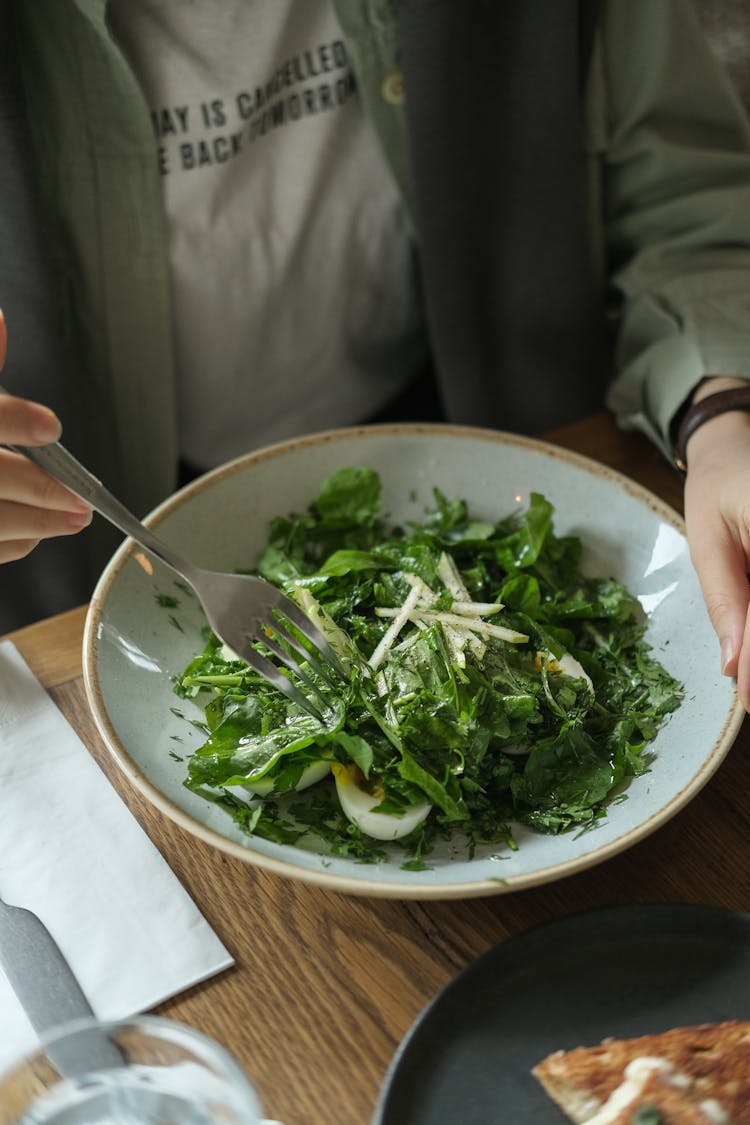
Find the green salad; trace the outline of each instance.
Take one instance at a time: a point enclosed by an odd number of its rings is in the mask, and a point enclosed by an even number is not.
[[[345,468],[328,477],[308,511],[273,519],[257,572],[281,588],[321,626],[347,675],[335,688],[309,669],[324,701],[322,721],[306,713],[208,634],[205,647],[174,682],[177,695],[205,700],[205,741],[189,756],[186,786],[222,806],[247,833],[288,845],[313,836],[326,853],[372,863],[385,858],[393,844],[403,850],[403,867],[420,870],[438,839],[451,839],[471,856],[480,843],[515,849],[513,823],[547,834],[586,828],[605,816],[608,803],[624,793],[628,779],[649,769],[649,745],[666,717],[681,701],[681,687],[654,657],[644,637],[646,620],[638,602],[618,580],[583,575],[579,538],[555,535],[552,504],[541,494],[531,494],[528,506],[494,523],[474,519],[465,502],[434,491],[434,501],[421,520],[388,527],[381,509],[381,481],[373,469]]]

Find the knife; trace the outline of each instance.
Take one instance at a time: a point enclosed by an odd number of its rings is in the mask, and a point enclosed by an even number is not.
[[[0,899],[0,965],[35,1031],[41,1035],[65,1023],[83,1019],[94,1020],[94,1013],[69,964],[51,934],[38,916],[26,908],[10,905]],[[124,1061],[120,1050],[100,1027],[91,1027],[65,1043],[58,1043],[47,1052],[60,1073],[68,1077],[78,1076],[91,1070],[123,1065]]]

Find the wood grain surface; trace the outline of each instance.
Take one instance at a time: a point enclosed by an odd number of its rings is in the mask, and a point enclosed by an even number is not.
[[[10,636],[237,961],[235,967],[160,1006],[157,1011],[201,1029],[229,1048],[255,1081],[267,1113],[288,1125],[368,1125],[386,1072],[398,1044],[427,1003],[468,963],[497,943],[536,924],[593,907],[632,902],[698,902],[750,910],[750,737],[746,722],[728,758],[698,796],[667,825],[625,853],[587,871],[539,888],[466,901],[401,902],[344,896],[269,874],[204,844],[151,808],[119,773],[97,733],[87,705],[81,674],[81,645],[85,611],[85,607],[16,632]],[[679,510],[682,481],[645,439],[619,431],[604,413],[548,435],[550,439],[606,463],[636,479]]]

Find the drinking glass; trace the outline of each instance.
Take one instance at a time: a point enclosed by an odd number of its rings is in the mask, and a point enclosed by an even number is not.
[[[262,1125],[262,1109],[256,1091],[240,1066],[226,1050],[196,1030],[161,1017],[138,1016],[111,1023],[84,1018],[61,1026],[42,1037],[38,1048],[0,1077],[0,1125]]]

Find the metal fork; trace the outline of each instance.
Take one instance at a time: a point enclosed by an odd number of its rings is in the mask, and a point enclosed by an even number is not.
[[[289,650],[293,650],[307,664],[307,668],[332,688],[344,678],[343,670],[320,628],[288,597],[266,580],[255,576],[217,572],[196,566],[182,557],[136,518],[59,442],[38,447],[10,445],[4,447],[24,455],[93,507],[99,513],[180,575],[193,589],[216,636],[257,672],[307,712],[323,722],[327,707],[317,683]],[[261,644],[304,684],[307,694],[301,691],[277,665],[256,649],[257,642]],[[312,645],[312,650],[290,629],[290,625]]]

